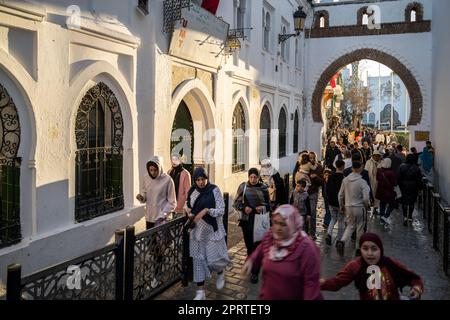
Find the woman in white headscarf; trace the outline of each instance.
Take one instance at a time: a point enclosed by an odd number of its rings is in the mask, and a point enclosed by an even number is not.
[[[271,211],[275,210],[279,205],[287,203],[287,197],[283,180],[280,175],[278,171],[272,166],[270,159],[265,159],[261,161],[261,169],[260,174],[262,181],[266,184],[268,188],[271,205]]]
[[[262,274],[263,280],[260,292],[260,299],[269,300],[319,300],[323,299],[320,291],[320,253],[318,248],[314,242],[309,238],[303,230],[303,218],[298,212],[296,208],[290,205],[282,205],[276,209],[272,216],[272,227],[267,233],[258,247],[247,260],[242,270],[242,276],[248,276],[252,270],[263,268]]]

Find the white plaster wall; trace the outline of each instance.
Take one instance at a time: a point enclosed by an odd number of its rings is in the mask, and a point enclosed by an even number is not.
[[[436,158],[435,167],[437,174],[441,196],[450,204],[450,192],[449,188],[450,182],[450,168],[449,164],[450,154],[450,142],[448,130],[448,124],[450,117],[450,86],[447,79],[450,72],[449,58],[450,54],[450,36],[448,31],[450,30],[450,22],[448,18],[448,12],[450,12],[450,2],[445,0],[433,0],[433,96],[433,128],[432,141],[436,149]]]
[[[136,54],[135,43],[125,42],[131,39],[135,40],[124,27],[114,27],[109,39],[66,29],[65,11],[70,2],[42,1],[41,7],[23,2],[22,7],[36,14],[28,15],[19,9],[16,16],[1,13],[0,26],[2,33],[0,49],[0,82],[7,87],[18,108],[22,130],[19,154],[23,159],[21,170],[21,206],[22,242],[0,250],[0,284],[5,282],[7,264],[21,262],[24,275],[37,270],[102,247],[112,240],[115,230],[137,222],[143,217],[143,209],[134,198],[140,184],[136,164],[137,156],[137,125],[136,102],[134,90],[135,84]],[[125,125],[124,136],[124,185],[125,209],[111,214],[78,224],[74,223],[74,201],[75,187],[74,160],[76,148],[74,130],[76,111],[84,93],[101,80],[112,89],[120,104]],[[30,44],[20,40],[36,39],[30,50]],[[114,38],[118,33],[125,41],[119,43]],[[110,24],[98,23],[100,29],[110,27]],[[9,29],[21,29],[22,32],[9,32]],[[89,5],[85,2],[79,6]]]

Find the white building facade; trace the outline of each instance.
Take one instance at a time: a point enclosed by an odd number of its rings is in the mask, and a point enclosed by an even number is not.
[[[302,36],[278,44],[278,33],[293,33],[293,13],[301,5],[308,8],[306,1],[247,1],[221,1],[217,14],[234,29],[245,27],[247,39],[241,40],[241,51],[228,56],[222,55],[220,67],[214,68],[199,60],[176,57],[168,54],[172,34],[163,32],[164,4],[162,0],[148,2],[147,8],[137,9],[138,1],[96,1],[81,1],[74,7],[72,1],[7,1],[0,1],[0,75],[1,105],[19,125],[12,126],[2,117],[2,128],[10,130],[3,136],[2,190],[12,190],[2,197],[2,207],[9,212],[2,215],[2,238],[0,244],[0,283],[5,283],[7,265],[19,262],[25,275],[54,264],[100,248],[113,240],[114,231],[128,225],[141,224],[145,209],[135,199],[147,160],[154,155],[161,155],[165,161],[163,169],[168,170],[173,145],[172,132],[177,126],[179,109],[190,117],[193,166],[203,165],[209,170],[211,180],[233,196],[239,184],[247,179],[247,169],[259,165],[261,156],[259,128],[271,128],[270,143],[264,140],[265,149],[269,146],[271,158],[282,174],[291,172],[303,143],[303,114],[304,40]],[[216,144],[212,146],[210,128],[214,130]],[[17,150],[5,147],[14,142]],[[15,207],[5,207],[7,203],[15,203]],[[275,129],[283,127],[281,134]],[[242,128],[244,133],[232,128]]]
[[[395,75],[395,76],[368,77],[368,85],[373,98],[370,105],[370,112],[375,113],[375,120],[374,125],[378,125],[382,111],[389,105],[394,104],[394,111],[398,113],[398,120],[402,126],[407,126],[411,109],[409,96],[406,87],[399,77]],[[393,81],[394,85],[394,97],[390,94]],[[380,122],[386,122],[385,119]]]

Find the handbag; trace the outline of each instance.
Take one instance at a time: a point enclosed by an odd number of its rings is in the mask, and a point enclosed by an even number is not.
[[[270,226],[270,219],[269,212],[266,211],[265,206],[261,214],[255,214],[253,230],[253,242],[258,242],[262,240],[266,232],[269,230]]]
[[[245,194],[247,186],[247,183],[245,183],[243,192],[242,197],[242,210],[239,210],[239,220],[242,221],[248,221],[249,219],[249,215],[244,212],[245,208]]]

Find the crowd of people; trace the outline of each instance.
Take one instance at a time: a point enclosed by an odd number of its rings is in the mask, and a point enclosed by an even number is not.
[[[251,283],[257,283],[262,275],[261,299],[323,299],[321,290],[336,291],[354,281],[362,299],[400,299],[398,290],[406,286],[411,287],[410,298],[419,299],[424,289],[420,277],[396,260],[384,256],[382,241],[378,235],[369,233],[367,221],[369,216],[379,216],[380,223],[387,229],[392,222],[389,215],[400,206],[403,213],[403,223],[406,227],[412,222],[415,205],[422,183],[422,173],[432,172],[434,151],[430,141],[420,154],[413,148],[406,150],[392,134],[368,129],[350,131],[346,129],[332,131],[325,151],[323,162],[319,161],[315,152],[305,150],[299,153],[294,169],[292,191],[286,190],[281,176],[268,159],[261,161],[261,169],[255,168],[248,169],[248,179],[239,185],[234,198],[233,207],[239,214],[239,223],[247,252],[247,259],[242,271],[244,278],[249,274]],[[226,233],[223,225],[224,203],[220,189],[209,181],[207,172],[201,168],[195,169],[192,178],[177,155],[172,156],[172,167],[167,174],[163,173],[161,159],[156,157],[147,162],[147,173],[142,182],[142,189],[137,199],[146,205],[147,228],[151,228],[167,221],[167,215],[172,212],[186,215],[188,221],[185,226],[190,231],[190,255],[193,261],[194,280],[197,284],[196,300],[205,300],[204,282],[213,272],[217,273],[216,288],[223,289],[225,282],[224,269],[231,264],[225,240]],[[326,245],[330,247],[334,243],[339,254],[343,254],[345,249],[354,250],[355,256],[334,278],[320,279],[320,251],[315,242],[317,235],[317,207],[320,191],[324,201],[325,213],[323,224]],[[255,223],[263,215],[270,216],[270,225],[262,237],[256,237]],[[380,285],[372,287],[368,286],[368,267],[381,269]],[[157,256],[155,263],[161,263],[161,256]]]

